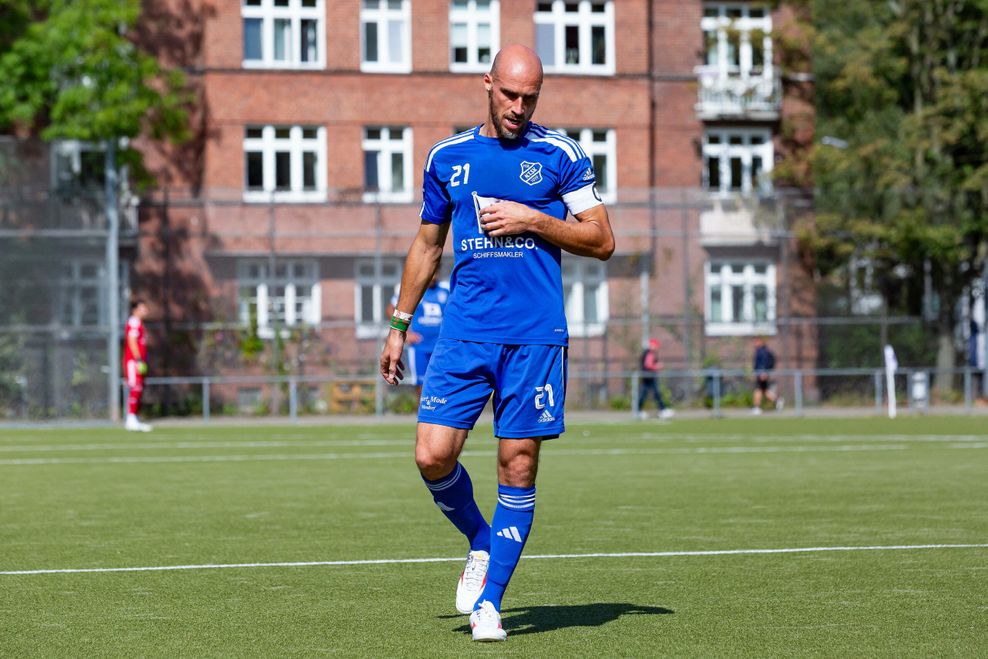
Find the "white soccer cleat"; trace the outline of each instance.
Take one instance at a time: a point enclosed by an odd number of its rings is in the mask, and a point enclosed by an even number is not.
[[[501,618],[499,613],[490,602],[485,600],[480,607],[471,614],[470,621],[472,632],[472,639],[475,641],[505,641],[507,634],[503,629],[501,623]]]
[[[660,418],[667,419],[671,418],[675,416],[675,411],[669,408],[665,408],[660,413]]]
[[[125,430],[133,432],[152,432],[152,426],[148,424],[140,422],[135,416],[128,416],[125,423]]]
[[[762,413],[762,409],[758,407],[754,407],[753,409],[752,407],[751,413],[754,415],[761,415]]]
[[[456,593],[456,610],[462,614],[471,614],[478,598],[482,592],[486,583],[486,579],[489,561],[489,553],[485,551],[469,551],[465,566],[458,583]]]

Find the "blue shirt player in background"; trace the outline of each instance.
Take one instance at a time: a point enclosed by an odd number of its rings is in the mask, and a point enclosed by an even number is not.
[[[407,357],[406,361],[410,373],[409,384],[417,385],[420,393],[424,377],[438,338],[445,308],[449,294],[449,285],[440,282],[438,276],[434,276],[414,313],[406,334]],[[392,315],[397,306],[400,293],[400,286],[397,287],[388,309],[388,316]]]
[[[421,223],[405,262],[399,298],[380,360],[381,375],[393,385],[403,378],[402,353],[410,317],[439,266],[443,248],[451,229],[454,254],[449,297],[439,338],[425,378],[419,410],[415,452],[417,466],[436,504],[469,542],[467,561],[456,591],[456,610],[469,614],[474,641],[504,641],[500,615],[502,597],[531,531],[536,497],[535,483],[541,442],[563,433],[568,335],[561,276],[561,250],[606,261],[614,251],[614,239],[606,210],[596,191],[594,166],[575,140],[531,122],[543,83],[542,64],[534,51],[518,44],[501,49],[483,80],[488,98],[488,116],[483,124],[435,144],[425,162]],[[458,459],[468,435],[492,393],[497,454],[498,497],[490,524],[475,503],[470,477]]]

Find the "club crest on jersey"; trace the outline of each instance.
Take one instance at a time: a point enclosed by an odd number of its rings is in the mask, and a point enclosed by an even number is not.
[[[542,164],[525,161],[521,161],[521,168],[520,179],[528,185],[535,185],[542,182]]]

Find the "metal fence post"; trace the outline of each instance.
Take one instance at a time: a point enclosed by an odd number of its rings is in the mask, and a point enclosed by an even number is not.
[[[795,394],[795,411],[798,416],[802,416],[803,410],[803,375],[801,370],[797,370],[795,373],[795,380],[794,384]]]
[[[375,385],[375,416],[382,417],[384,413],[384,383],[383,378],[378,377],[374,379]]]
[[[290,418],[293,422],[297,422],[298,411],[297,380],[292,376],[289,380],[289,414]]]
[[[204,377],[202,383],[202,416],[204,422],[209,422],[210,418],[210,381],[209,377]]]
[[[631,408],[634,416],[638,416],[640,411],[638,402],[639,398],[640,384],[640,373],[634,372],[631,377]]]
[[[970,411],[973,405],[972,388],[972,375],[970,366],[965,366],[963,377],[964,387],[964,403],[966,411]]]
[[[720,408],[721,402],[721,373],[719,369],[715,369],[712,371],[713,377],[713,387],[712,385],[713,393],[713,414],[714,418],[720,418],[721,416]]]
[[[875,389],[875,405],[876,413],[880,414],[882,413],[883,383],[882,373],[880,370],[876,370],[874,375]]]

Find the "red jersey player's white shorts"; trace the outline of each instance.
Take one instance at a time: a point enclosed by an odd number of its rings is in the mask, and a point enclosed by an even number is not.
[[[138,362],[135,360],[127,360],[125,363],[125,375],[128,388],[134,391],[142,391],[143,389],[144,376],[138,372]]]

